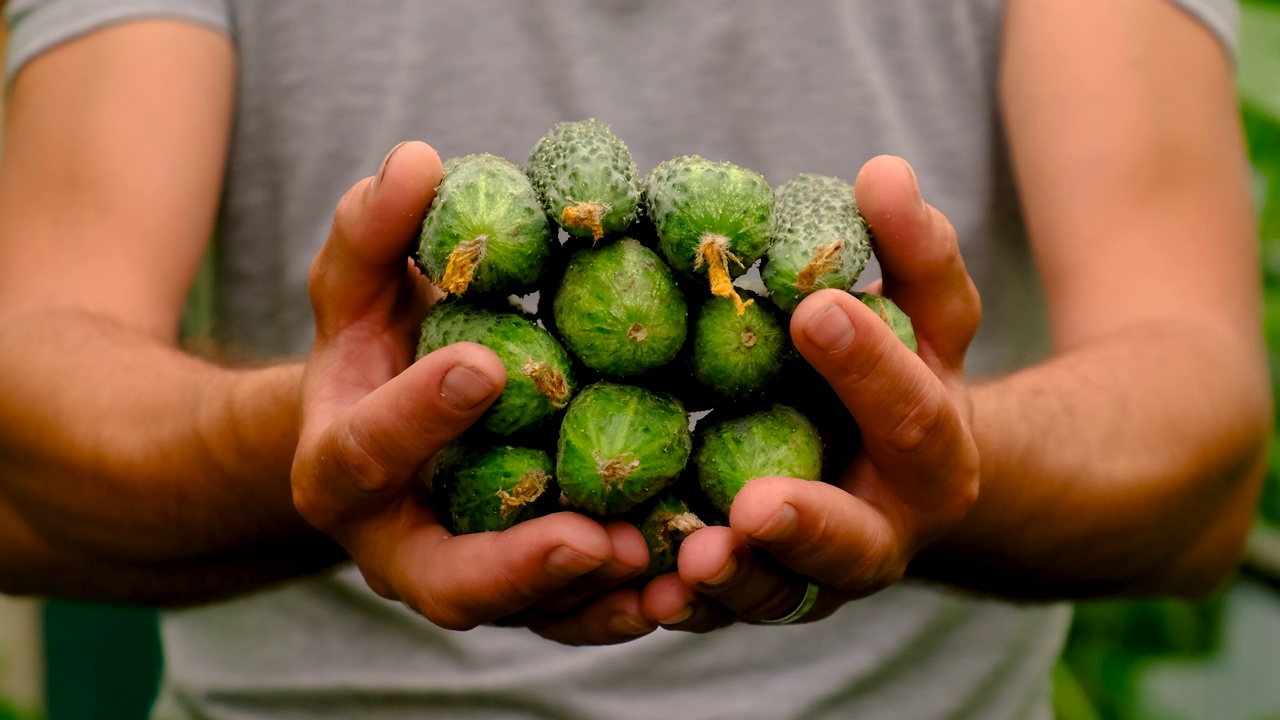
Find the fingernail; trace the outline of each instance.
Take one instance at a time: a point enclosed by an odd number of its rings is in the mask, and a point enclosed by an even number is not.
[[[844,349],[853,341],[855,332],[853,324],[844,310],[832,301],[825,306],[815,317],[811,319],[805,328],[805,335],[819,348],[828,352],[836,352]]]
[[[798,519],[798,514],[794,506],[785,502],[782,507],[757,531],[751,534],[752,538],[764,541],[773,541],[781,539],[788,535],[794,527]]]
[[[684,622],[692,617],[694,610],[692,605],[686,605],[677,612],[666,618],[661,620],[660,624],[665,626],[676,625]]]
[[[704,581],[705,585],[713,587],[724,585],[732,579],[738,570],[738,562],[735,556],[730,555],[725,565],[718,573],[708,580]]]
[[[618,634],[631,636],[647,634],[656,628],[647,622],[642,622],[625,613],[614,615],[608,622],[608,626],[611,631]]]
[[[387,167],[392,156],[409,141],[403,141],[394,146],[387,154],[381,163],[373,181],[370,186],[370,194],[374,193],[382,181]]]
[[[494,383],[486,376],[476,369],[461,364],[450,369],[442,379],[440,392],[443,400],[451,406],[459,410],[470,410],[481,404],[492,394]]]
[[[550,574],[557,577],[568,579],[577,578],[599,567],[602,562],[598,559],[587,556],[567,546],[558,546],[547,555],[544,564],[544,569]]]

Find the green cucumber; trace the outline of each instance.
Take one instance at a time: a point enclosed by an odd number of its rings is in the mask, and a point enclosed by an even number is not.
[[[622,513],[666,488],[684,468],[692,448],[687,414],[682,403],[672,396],[635,387],[602,381],[583,389],[570,405],[561,424],[557,450],[556,473],[563,495],[574,505],[589,512],[605,515]]]
[[[771,302],[790,314],[803,298],[814,291],[825,288],[851,289],[871,256],[871,238],[866,221],[860,213],[854,198],[853,186],[838,178],[814,174],[800,174],[777,188],[775,198],[773,240],[761,269],[761,279],[769,291]]]
[[[886,297],[867,293],[853,291],[851,294],[876,313],[895,333],[899,339],[913,352],[918,352],[918,345],[911,320],[892,300]]]
[[[577,250],[571,257],[554,299],[553,312],[556,328],[565,346],[587,366],[600,372],[623,377],[639,374],[667,363],[680,351],[687,333],[687,308],[685,300],[670,271],[657,254],[632,239],[624,238],[603,247]]]
[[[697,314],[693,330],[691,361],[693,376],[704,386],[721,398],[743,399],[762,392],[778,377],[791,350],[787,325],[776,316],[777,311],[767,304],[749,303],[740,315],[730,299],[713,297],[706,301]]]
[[[537,449],[499,445],[489,447],[464,445],[439,460],[432,482],[436,505],[452,533],[459,534],[504,530],[538,515],[540,500],[547,496],[547,489],[552,486],[553,463],[547,453]]]
[[[770,242],[771,216],[774,202],[773,191],[763,176],[751,170],[726,162],[714,162],[698,156],[685,156],[662,162],[647,177],[645,198],[648,213],[654,224],[661,252],[673,269],[687,274],[708,276],[712,294],[732,299],[741,314],[745,305],[733,287],[732,278],[741,275],[764,254]]]
[[[570,235],[591,238],[596,242],[607,234],[625,232],[636,218],[640,210],[641,184],[637,167],[627,146],[613,134],[607,125],[588,118],[584,121],[569,121],[557,123],[537,142],[525,164],[524,171],[534,187],[548,217]]]
[[[679,548],[685,538],[705,525],[683,500],[673,493],[667,492],[660,495],[645,510],[636,524],[645,540],[649,550],[649,563],[642,576],[649,578],[676,571]]]
[[[447,294],[482,293],[505,294],[522,292],[533,287],[544,271],[551,249],[552,233],[544,211],[528,178],[509,161],[489,154],[478,154],[450,160],[445,166],[445,174],[423,224],[417,259],[432,282]]]
[[[486,309],[461,300],[438,302],[423,323],[418,350],[418,357],[456,342],[476,342],[492,349],[503,362],[508,377],[503,392],[477,423],[487,430],[504,436],[535,428],[567,406],[574,389],[569,357],[558,341],[548,332],[514,311],[501,311]]]
[[[776,404],[769,409],[714,423],[705,429],[699,428],[699,442],[693,458],[700,487],[714,506],[727,514],[735,496],[748,481],[759,477],[782,476],[819,481],[822,471],[822,441],[814,424],[798,411],[788,406]]]

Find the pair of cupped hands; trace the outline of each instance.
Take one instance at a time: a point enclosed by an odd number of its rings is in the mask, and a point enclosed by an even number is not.
[[[961,365],[980,318],[979,296],[963,265],[953,228],[943,215],[923,201],[913,170],[902,159],[881,155],[864,164],[855,181],[857,201],[873,232],[884,281],[867,289],[889,295],[913,320],[920,354],[911,353],[877,315],[849,294],[826,289],[806,298],[792,316],[791,333],[798,352],[824,376],[860,425],[863,448],[834,484],[779,477],[754,479],[735,497],[727,526],[708,526],[686,538],[679,553],[679,572],[654,578],[641,588],[626,582],[643,571],[649,555],[640,531],[626,522],[598,522],[575,512],[560,512],[518,524],[510,530],[452,537],[426,502],[419,472],[437,452],[475,421],[503,390],[506,372],[496,355],[483,346],[460,342],[413,361],[420,323],[437,293],[407,260],[443,171],[437,153],[423,142],[407,142],[391,150],[376,175],[354,185],[340,201],[328,239],[311,266],[309,284],[317,335],[304,372],[301,433],[292,471],[293,501],[303,518],[341,543],[376,594],[399,601],[443,628],[465,630],[484,624],[519,625],[565,644],[611,644],[638,638],[660,627],[702,633],[736,622],[765,623],[806,611],[796,622],[819,621],[847,602],[887,587],[901,578],[913,556],[962,520],[978,496],[979,460],[971,429],[972,403]]]

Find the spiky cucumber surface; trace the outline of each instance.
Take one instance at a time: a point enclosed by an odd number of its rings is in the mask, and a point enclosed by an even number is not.
[[[639,212],[642,192],[639,173],[629,149],[605,124],[590,119],[557,123],[540,138],[525,163],[524,170],[536,191],[548,218],[572,235],[600,239],[608,234],[625,232],[635,220]]]

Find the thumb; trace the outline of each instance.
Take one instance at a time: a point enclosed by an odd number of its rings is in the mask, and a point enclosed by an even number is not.
[[[443,174],[441,162],[435,150],[423,142],[403,142],[390,151],[377,174],[356,183],[339,202],[328,239],[311,266],[309,286],[316,323],[318,340],[339,332],[356,320],[374,313],[388,313],[400,302],[404,291],[405,263]]]

